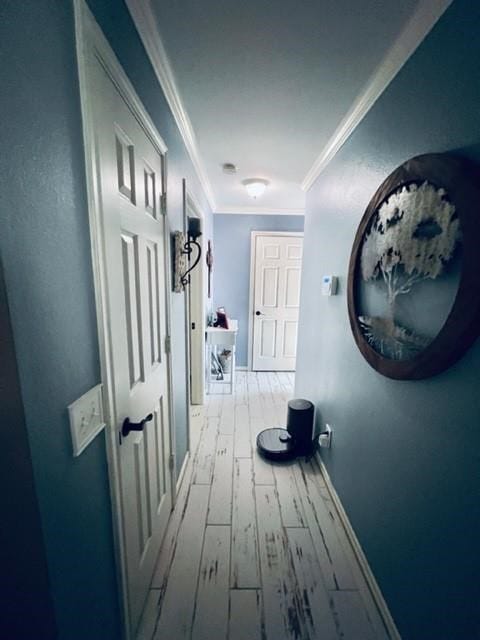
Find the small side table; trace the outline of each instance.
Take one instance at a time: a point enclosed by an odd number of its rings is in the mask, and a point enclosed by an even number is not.
[[[235,357],[236,343],[236,338],[238,330],[238,324],[237,320],[229,319],[229,329],[210,327],[206,327],[206,390],[207,394],[211,394],[211,384],[228,384],[230,387],[230,393],[233,393],[236,361]],[[218,356],[223,349],[231,351],[231,357],[230,374],[223,372],[223,380],[217,380],[212,374],[212,353],[219,363]]]

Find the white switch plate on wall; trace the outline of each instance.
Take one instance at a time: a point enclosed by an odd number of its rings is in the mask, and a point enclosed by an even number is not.
[[[103,411],[102,384],[99,384],[91,389],[68,407],[73,448],[73,456],[79,456],[105,426]]]
[[[322,278],[322,295],[329,296],[336,295],[337,291],[338,279],[336,276],[330,275],[324,275]]]

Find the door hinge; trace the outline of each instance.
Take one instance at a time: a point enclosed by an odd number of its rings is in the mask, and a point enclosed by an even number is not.
[[[165,353],[170,354],[171,352],[171,337],[168,335],[166,335],[165,338]]]
[[[169,470],[172,471],[174,470],[175,466],[175,456],[174,454],[170,454],[169,459]]]
[[[192,322],[191,325],[191,329],[194,330],[195,330],[196,326],[195,322]]]
[[[160,210],[162,215],[166,215],[167,207],[167,195],[165,191],[160,197]]]

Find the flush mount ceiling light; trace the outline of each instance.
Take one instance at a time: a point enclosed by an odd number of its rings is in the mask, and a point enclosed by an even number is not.
[[[264,179],[258,178],[252,178],[250,179],[243,180],[242,184],[244,185],[248,193],[251,197],[255,199],[263,194],[265,190],[269,183],[269,181]]]

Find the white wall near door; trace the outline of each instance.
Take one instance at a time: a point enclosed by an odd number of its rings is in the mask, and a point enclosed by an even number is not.
[[[250,327],[251,369],[261,371],[295,371],[302,254],[303,250],[303,234],[292,234],[273,232],[252,232],[251,262]]]

